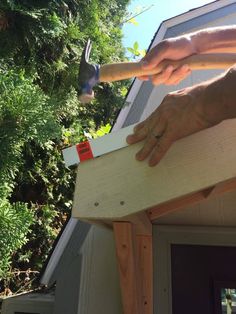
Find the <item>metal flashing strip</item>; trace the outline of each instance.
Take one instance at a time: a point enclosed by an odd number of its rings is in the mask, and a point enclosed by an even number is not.
[[[126,141],[126,137],[133,132],[134,124],[125,128],[120,129],[119,131],[110,133],[101,137],[84,142],[78,144],[63,150],[63,155],[65,163],[67,167],[78,164],[83,161],[97,157],[122,148],[128,146],[128,144]]]

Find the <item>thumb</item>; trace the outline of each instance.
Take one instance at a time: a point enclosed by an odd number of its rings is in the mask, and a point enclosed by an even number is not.
[[[154,51],[152,51],[149,53],[141,60],[142,68],[146,70],[148,69],[152,69],[158,66],[158,64],[162,61],[162,57],[161,54],[158,54]]]
[[[152,60],[150,61],[144,58],[145,59],[143,59],[140,61],[142,69],[147,70],[153,69],[156,65],[157,64],[152,61]]]

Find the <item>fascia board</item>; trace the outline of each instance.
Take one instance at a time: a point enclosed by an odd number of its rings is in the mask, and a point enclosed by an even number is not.
[[[143,83],[141,80],[135,79],[131,88],[126,98],[124,106],[121,110],[115,123],[112,129],[112,132],[116,131],[122,128],[124,121],[125,121],[132,106],[136,96],[141,87],[141,86]]]
[[[159,165],[153,168],[148,167],[147,162],[139,162],[135,160],[135,153],[142,147],[142,143],[135,144],[105,155],[95,159],[91,159],[81,164],[78,168],[77,181],[75,191],[72,217],[78,217],[85,220],[114,220],[122,218],[179,198],[205,189],[230,179],[236,177],[236,149],[235,145],[236,137],[236,119],[224,121],[224,122],[214,127],[189,136],[174,143]]]
[[[50,259],[41,279],[40,278],[40,283],[43,285],[48,285],[50,282],[55,270],[64,251],[78,222],[78,220],[73,218],[70,218],[55,248]]]
[[[196,8],[192,10],[169,19],[163,22],[164,25],[165,23],[166,29],[185,22],[200,16],[211,12],[229,5],[235,3],[235,0],[220,0],[222,1],[217,1],[210,3],[198,8]]]

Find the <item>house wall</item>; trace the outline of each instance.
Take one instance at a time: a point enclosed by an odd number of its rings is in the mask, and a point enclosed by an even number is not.
[[[54,314],[63,314],[67,313],[72,314],[103,314],[107,313],[118,314],[122,313],[120,292],[114,240],[112,231],[98,226],[92,226],[82,245],[80,245],[80,239],[74,237],[73,245],[70,246],[68,252],[69,259],[64,257],[63,265],[57,273],[55,301]],[[80,223],[81,230],[83,228],[83,223]],[[78,246],[75,245],[78,241]]]
[[[118,314],[122,313],[122,308],[117,264],[116,259],[115,244],[112,230],[105,229],[101,227],[93,226],[81,250],[81,254],[83,255],[80,285],[78,296],[79,305],[77,314],[103,314],[107,313]]]

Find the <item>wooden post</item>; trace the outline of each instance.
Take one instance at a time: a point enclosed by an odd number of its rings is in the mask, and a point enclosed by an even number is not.
[[[137,246],[137,255],[139,267],[138,271],[140,272],[141,288],[141,300],[142,306],[141,304],[142,312],[144,314],[152,314],[153,312],[153,267],[152,244],[152,236],[150,235],[138,235],[136,236]]]
[[[114,229],[118,262],[119,272],[124,314],[153,314],[153,272],[152,249],[152,235],[148,232],[145,234],[140,234],[138,230],[143,230],[138,228],[131,222],[114,222],[113,225]]]

